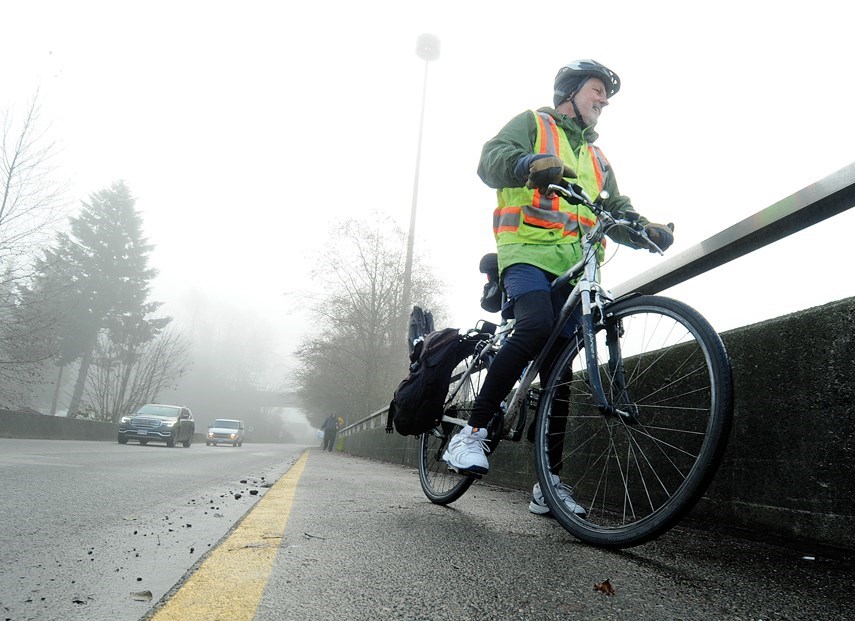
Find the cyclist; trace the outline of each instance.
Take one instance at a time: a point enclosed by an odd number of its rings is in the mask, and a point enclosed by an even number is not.
[[[501,282],[509,302],[503,313],[516,319],[514,332],[497,353],[475,402],[468,426],[452,438],[443,457],[451,469],[464,474],[487,474],[491,438],[501,405],[528,362],[536,356],[549,337],[563,299],[551,299],[550,282],[581,259],[580,235],[595,222],[595,215],[582,205],[571,205],[546,193],[545,186],[571,179],[594,198],[604,189],[610,194],[604,207],[617,216],[633,209],[629,198],[620,194],[611,166],[599,148],[593,145],[598,136],[594,130],[602,110],[621,87],[617,74],[594,60],[576,60],[559,69],[554,82],[554,108],[546,107],[517,114],[483,148],[477,173],[485,184],[497,190],[498,204],[493,217]],[[553,457],[552,482],[571,511],[584,515],[585,509],[573,501],[571,489],[559,480],[562,429],[550,429],[559,440],[549,448]],[[674,242],[671,228],[639,218],[651,240],[664,251]],[[647,244],[619,228],[608,235],[616,241],[640,249]],[[529,508],[533,513],[544,514],[549,510],[536,483]],[[541,382],[545,381],[554,358],[564,344],[558,339],[540,372]],[[575,327],[572,319],[562,332],[563,339],[571,336]],[[567,407],[567,400],[559,393],[553,408]]]

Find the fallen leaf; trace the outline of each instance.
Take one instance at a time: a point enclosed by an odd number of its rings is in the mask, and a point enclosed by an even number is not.
[[[609,579],[605,579],[602,583],[598,583],[594,585],[594,590],[605,594],[611,596],[615,594],[615,591],[611,584]]]
[[[147,602],[151,600],[153,596],[151,591],[145,590],[146,591],[135,592],[131,592],[130,595],[132,600],[137,601]]]

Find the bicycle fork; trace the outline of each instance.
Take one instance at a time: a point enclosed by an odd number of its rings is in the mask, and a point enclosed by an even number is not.
[[[619,340],[624,333],[621,320],[609,320],[602,304],[598,302],[596,306],[599,310],[599,320],[604,326],[608,353],[607,374],[609,381],[608,393],[603,385],[597,353],[595,324],[594,319],[594,305],[591,300],[592,292],[588,289],[581,292],[582,304],[582,331],[585,342],[585,353],[589,384],[597,406],[605,416],[614,416],[629,424],[638,424],[638,406],[631,402],[627,390],[626,374]]]

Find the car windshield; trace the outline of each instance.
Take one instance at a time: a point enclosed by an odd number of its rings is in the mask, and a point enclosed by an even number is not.
[[[179,408],[170,406],[146,405],[140,408],[136,413],[136,415],[142,415],[169,418],[176,418],[179,413]]]
[[[214,427],[234,429],[239,429],[239,421],[233,420],[215,420],[213,425]]]

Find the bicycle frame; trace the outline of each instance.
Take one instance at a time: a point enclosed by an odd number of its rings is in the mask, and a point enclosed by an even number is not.
[[[550,190],[564,197],[580,200],[593,209],[598,216],[597,223],[582,237],[582,259],[553,281],[551,285],[553,291],[578,278],[576,283],[561,308],[549,338],[532,363],[528,365],[505,407],[502,436],[516,442],[522,437],[526,420],[524,402],[550,350],[566,324],[577,308],[581,305],[581,322],[580,329],[585,340],[586,365],[589,373],[592,393],[598,405],[605,414],[620,416],[631,423],[635,420],[635,408],[630,404],[626,410],[619,409],[607,398],[600,378],[594,334],[594,309],[600,309],[600,318],[604,317],[605,305],[613,301],[613,296],[600,284],[598,276],[597,245],[606,233],[605,218],[611,227],[620,223],[605,212],[585,195],[561,186],[550,186]],[[474,369],[480,368],[485,352],[495,352],[513,329],[513,320],[502,322],[459,379],[464,380],[470,376]],[[611,334],[608,339],[610,372],[617,381],[618,390],[625,396],[623,365],[617,338]],[[443,415],[443,420],[464,426],[467,421]],[[454,397],[464,382],[460,381],[450,398]],[[628,399],[624,398],[620,401],[625,404]]]
[[[455,400],[463,387],[467,385],[466,381],[474,371],[482,368],[485,356],[494,354],[500,348],[501,344],[513,331],[514,319],[503,321],[500,325],[496,326],[489,338],[484,338],[477,347],[477,351],[469,365],[457,376],[452,376],[451,381],[457,383],[446,399],[447,403]],[[463,426],[467,424],[466,420],[453,417],[446,414],[440,420]],[[472,334],[479,334],[479,331],[473,331]]]
[[[548,339],[527,366],[486,431],[492,450],[500,439],[520,440],[527,428],[533,440],[535,469],[545,505],[562,527],[581,540],[598,546],[621,548],[653,540],[677,523],[703,495],[722,459],[732,419],[733,405],[732,375],[726,351],[718,333],[696,310],[673,298],[631,294],[618,299],[600,285],[598,260],[603,236],[619,227],[629,234],[614,238],[661,253],[661,249],[651,241],[645,220],[629,209],[615,215],[603,209],[604,194],[594,204],[578,186],[551,186],[547,189],[572,204],[586,204],[596,216],[596,222],[580,237],[581,259],[551,283],[556,314]],[[420,437],[419,481],[430,502],[446,505],[459,499],[487,469],[454,467],[448,448],[468,423],[476,400],[495,369],[491,364],[517,325],[513,318],[496,325],[482,321],[462,337],[459,362],[452,375],[442,423]],[[529,427],[526,418],[536,404],[536,422]],[[534,381],[542,373],[542,386]]]
[[[585,348],[587,356],[586,361],[592,382],[591,389],[600,406],[604,408],[610,408],[598,373],[594,372],[597,367],[596,350],[593,346],[594,324],[593,308],[602,309],[606,301],[611,301],[612,297],[599,283],[597,274],[598,268],[596,245],[604,233],[602,224],[599,220],[592,230],[584,236],[582,242],[583,258],[552,283],[553,291],[582,275],[563,304],[548,339],[535,359],[525,370],[506,407],[504,431],[506,436],[513,440],[517,440],[522,436],[526,419],[521,406],[531,386],[541,369],[550,350],[577,307],[581,304],[581,331],[589,346]]]

